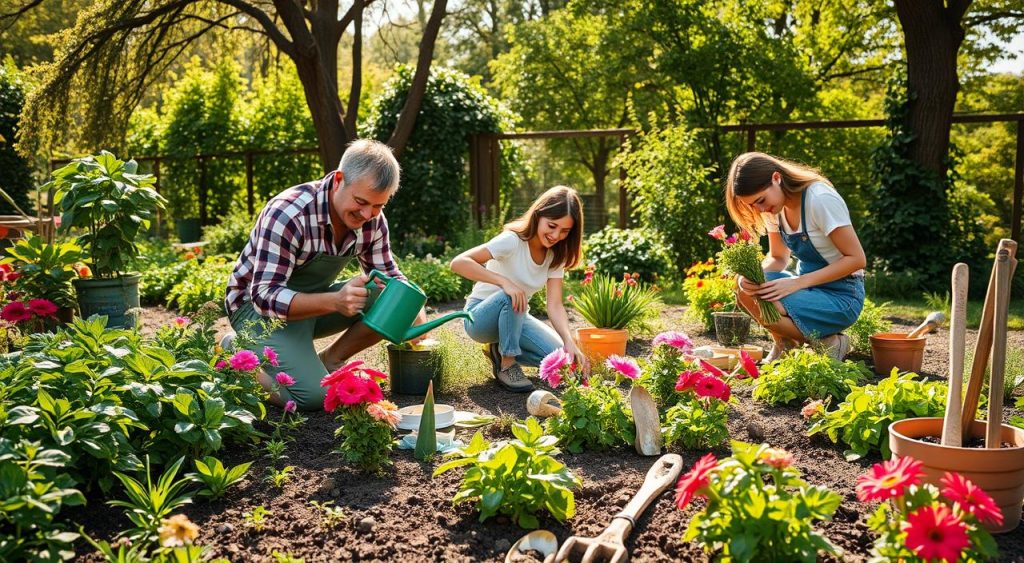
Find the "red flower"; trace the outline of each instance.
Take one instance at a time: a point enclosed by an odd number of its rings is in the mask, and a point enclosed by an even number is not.
[[[31,319],[33,313],[26,307],[25,303],[18,301],[7,303],[0,312],[0,319],[13,323],[17,323]]]
[[[759,377],[759,371],[755,362],[747,352],[740,350],[740,363],[746,374],[755,379]]]
[[[709,484],[709,478],[711,473],[717,466],[717,460],[713,454],[708,453],[697,461],[691,469],[678,480],[676,491],[676,506],[680,509],[684,509],[698,492]]]
[[[940,481],[942,487],[942,495],[951,501],[959,504],[962,509],[972,514],[984,523],[1001,526],[1004,520],[1001,510],[992,497],[975,484],[958,473],[951,473],[947,472]]]
[[[698,280],[696,284],[695,283],[696,287],[697,288],[699,289],[703,287],[704,283],[702,280]]]
[[[360,404],[367,395],[367,384],[370,381],[357,376],[351,376],[340,380],[330,386],[325,397],[325,411],[332,412],[339,404],[348,406]]]
[[[731,395],[731,391],[729,387],[723,380],[713,376],[705,375],[699,378],[694,387],[694,391],[698,397],[711,397],[719,399],[723,401],[728,401]]]
[[[858,498],[863,502],[875,500],[886,500],[904,495],[906,487],[918,484],[923,473],[921,462],[910,457],[901,457],[873,465],[869,472],[858,477],[856,488]]]
[[[966,525],[952,513],[950,507],[944,504],[923,507],[907,515],[906,521],[901,524],[902,530],[906,532],[905,545],[918,556],[929,561],[937,559],[951,563],[958,561],[963,551],[970,543]]]
[[[28,301],[28,308],[31,312],[40,317],[47,317],[56,314],[58,307],[51,301],[46,299],[38,298],[36,299],[32,299]]]
[[[699,363],[703,370],[712,375],[721,379],[725,379],[727,376],[722,370],[704,360],[700,358]]]
[[[749,232],[745,230],[741,230],[738,234],[740,240],[745,241],[750,241],[752,237],[750,233]]]
[[[694,370],[688,370],[679,374],[679,378],[674,389],[678,392],[683,392],[694,389],[695,385],[703,375],[702,371]]]

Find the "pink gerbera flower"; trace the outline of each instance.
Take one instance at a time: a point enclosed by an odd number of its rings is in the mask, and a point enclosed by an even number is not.
[[[274,377],[277,383],[283,386],[290,386],[295,384],[295,380],[288,374],[284,372],[280,372]]]
[[[285,403],[284,411],[287,413],[293,413],[296,411],[297,407],[296,402],[294,400],[290,400]]]
[[[972,514],[984,523],[997,526],[1002,526],[1004,519],[1001,510],[992,497],[972,482],[958,473],[951,473],[947,472],[940,481],[942,487],[942,495],[948,499],[960,505],[962,509]]]
[[[616,355],[613,355],[606,359],[605,365],[609,368],[617,372],[628,379],[634,380],[638,378],[640,374],[640,369],[636,361],[630,358]]]
[[[232,368],[237,370],[247,372],[254,371],[260,366],[260,360],[256,354],[249,350],[240,350],[233,355],[229,360]]]
[[[966,524],[954,515],[950,507],[944,504],[937,504],[923,507],[907,515],[906,521],[901,524],[902,531],[906,532],[905,545],[919,557],[927,561],[938,560],[953,563],[959,560],[963,550],[971,545]]]
[[[573,356],[563,349],[559,348],[548,354],[541,362],[539,369],[539,374],[542,380],[546,381],[552,388],[557,388],[561,381],[562,377],[562,369],[571,366],[573,360]]]
[[[707,397],[716,398],[726,402],[731,396],[731,389],[724,381],[716,377],[708,375],[704,375],[697,380],[694,387],[694,391],[698,397]]]
[[[683,392],[694,389],[695,386],[701,377],[703,377],[703,372],[696,370],[688,370],[679,374],[679,377],[675,387],[676,392]]]
[[[7,303],[0,312],[0,318],[8,322],[17,323],[30,319],[32,315],[31,311],[26,307],[25,303],[18,301]]]
[[[652,346],[656,347],[662,344],[670,346],[677,349],[681,352],[688,353],[693,350],[693,342],[685,333],[676,331],[667,331],[659,334],[652,340]]]
[[[264,356],[271,366],[275,367],[279,367],[279,359],[277,354],[271,347],[266,346],[263,351]]]
[[[339,405],[344,405],[348,406],[360,404],[364,399],[367,393],[366,388],[369,380],[356,376],[351,376],[339,380],[330,386],[325,397],[325,410],[330,413]]]
[[[215,365],[215,368],[219,370],[223,369],[227,367],[228,367],[228,363],[226,361],[222,360],[218,360]]]
[[[42,317],[47,317],[56,314],[58,308],[51,300],[40,298],[35,299],[28,300],[28,309],[37,316]]]
[[[858,498],[863,502],[868,502],[874,500],[886,500],[903,495],[907,487],[919,484],[923,472],[922,468],[923,463],[910,457],[903,457],[893,459],[876,464],[870,468],[869,472],[858,477],[856,488]]]
[[[717,466],[717,460],[713,454],[708,453],[696,462],[690,471],[681,476],[677,483],[676,494],[676,506],[680,509],[684,509],[699,491],[706,487],[709,483],[711,474]]]
[[[708,232],[708,235],[717,240],[726,240],[726,235],[725,224],[722,225],[718,225]]]

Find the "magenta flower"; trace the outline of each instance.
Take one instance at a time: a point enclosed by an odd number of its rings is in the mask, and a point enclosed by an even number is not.
[[[740,365],[745,373],[752,378],[757,379],[759,376],[759,371],[755,362],[748,353],[742,350],[740,352]]]
[[[561,370],[571,365],[573,361],[573,356],[560,347],[548,354],[541,362],[539,370],[539,374],[542,380],[546,381],[551,387],[556,388],[560,384],[562,376]]]
[[[709,230],[708,235],[717,240],[726,240],[726,233],[724,224],[714,227],[710,232]]]
[[[216,361],[215,368],[219,370],[229,367],[227,362],[223,360]]]
[[[30,319],[32,316],[32,312],[26,307],[25,303],[18,301],[13,301],[4,306],[2,310],[0,310],[0,318],[8,322],[17,323]]]
[[[186,327],[189,323],[189,319],[186,317],[179,316],[174,319],[174,325],[178,328],[182,328]]]
[[[277,383],[283,386],[290,386],[295,384],[295,380],[288,374],[284,372],[280,372],[274,377]]]
[[[664,344],[677,349],[683,353],[689,353],[693,347],[693,342],[685,333],[677,331],[667,331],[659,334],[652,340],[652,346],[656,347],[659,345]]]
[[[254,371],[260,366],[260,361],[257,355],[251,351],[247,350],[240,350],[233,355],[230,359],[230,364],[233,369],[247,372]]]
[[[605,365],[609,368],[614,370],[625,377],[634,380],[638,378],[640,374],[640,369],[637,363],[633,359],[623,356],[613,355],[606,359]]]
[[[41,317],[45,317],[53,315],[58,311],[58,307],[50,300],[41,298],[33,299],[28,301],[28,309],[37,316]]]
[[[297,406],[294,400],[290,400],[285,403],[284,411],[287,413],[294,413],[296,410]]]
[[[266,346],[263,351],[264,356],[271,366],[278,367],[279,365],[278,355],[276,353],[271,347]]]
[[[725,239],[724,242],[727,245],[731,245],[736,244],[737,240],[738,240],[736,235],[734,234]]]

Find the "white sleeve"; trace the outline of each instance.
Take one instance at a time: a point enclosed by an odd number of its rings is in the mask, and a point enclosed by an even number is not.
[[[510,231],[506,231],[496,236],[486,243],[486,247],[494,259],[503,259],[512,256],[520,240],[516,233]]]
[[[778,216],[773,214],[767,213],[762,213],[762,218],[764,222],[767,232],[779,232]]]
[[[813,225],[827,236],[837,228],[852,225],[847,205],[838,192],[825,186],[815,186],[816,188],[812,198],[808,198],[807,216],[809,225]]]
[[[555,278],[564,278],[564,267],[560,266],[559,267],[550,269],[548,275],[548,279]]]

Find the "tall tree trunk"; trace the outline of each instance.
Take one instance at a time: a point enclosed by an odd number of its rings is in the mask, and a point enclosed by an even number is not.
[[[317,135],[321,162],[325,172],[336,168],[347,144],[354,138],[354,133],[347,130],[344,121],[344,116],[337,90],[336,82],[331,83],[316,55],[309,57],[294,57],[298,76],[303,86],[306,101],[311,114],[314,128]]]
[[[952,0],[944,7],[943,0],[895,0],[898,18],[903,29],[907,63],[909,94],[914,97],[909,104],[906,126],[916,135],[909,148],[911,160],[941,177],[945,176],[952,120],[959,84],[957,70],[957,54],[965,36],[961,21],[972,0]]]

